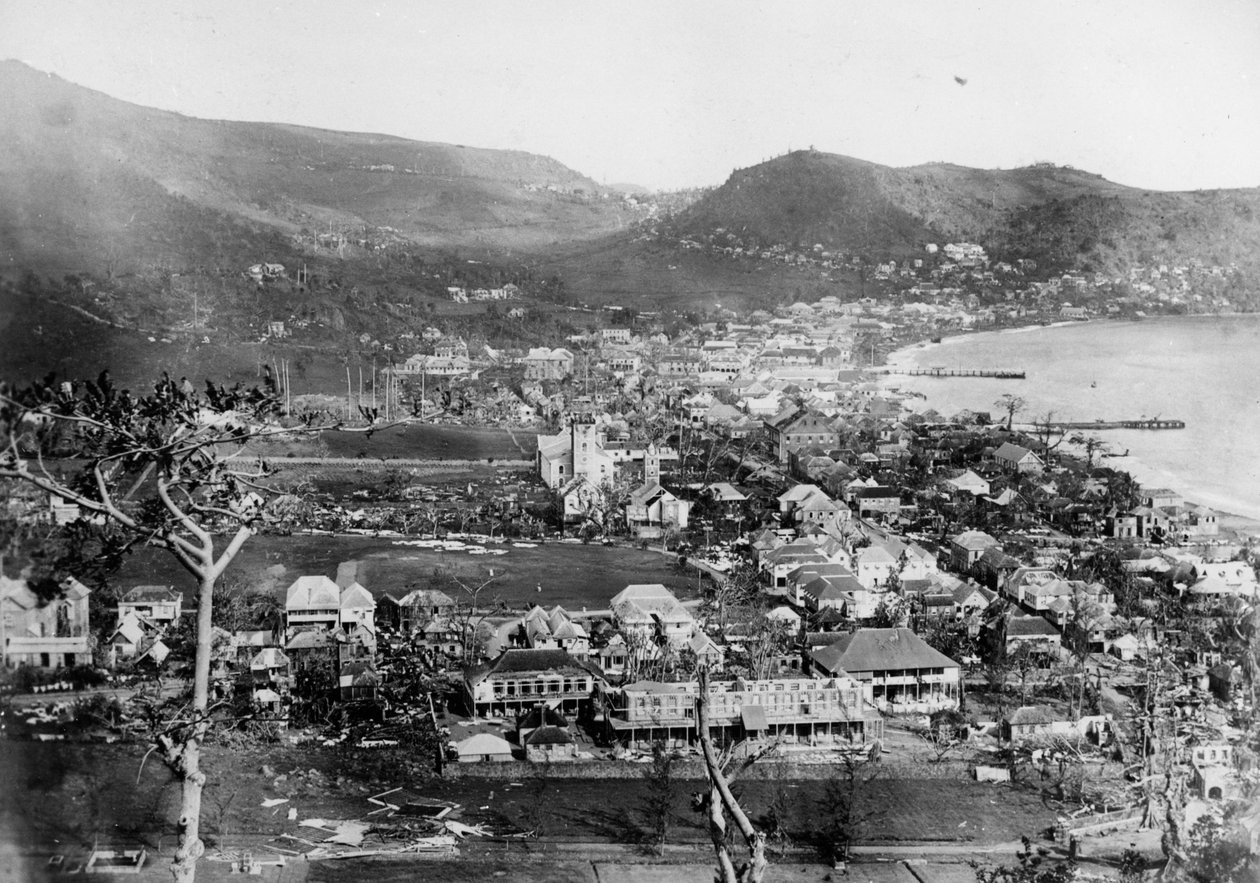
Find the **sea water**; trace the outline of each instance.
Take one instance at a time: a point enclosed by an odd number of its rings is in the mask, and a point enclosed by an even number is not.
[[[1090,433],[1104,440],[1113,454],[1129,453],[1104,462],[1131,472],[1144,487],[1169,487],[1190,500],[1230,513],[1260,520],[1260,315],[1198,317],[1165,317],[1134,321],[1104,320],[963,335],[898,351],[889,362],[893,368],[1015,369],[1027,372],[1024,380],[890,376],[883,385],[925,395],[908,402],[918,412],[931,408],[948,417],[963,409],[990,412],[995,420],[1006,418],[997,401],[1007,393],[1025,398],[1027,405],[1015,418],[1017,424],[1052,414],[1055,421],[1123,420],[1160,418],[1184,420],[1185,430],[1115,430]]]

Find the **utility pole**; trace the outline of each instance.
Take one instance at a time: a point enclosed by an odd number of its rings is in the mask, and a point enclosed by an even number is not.
[[[352,395],[351,374],[347,359],[346,368],[347,390],[347,421],[351,420],[352,411],[351,409]]]

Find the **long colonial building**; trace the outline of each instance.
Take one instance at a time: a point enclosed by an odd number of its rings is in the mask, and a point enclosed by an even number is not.
[[[722,741],[773,738],[789,743],[808,744],[863,743],[883,736],[883,720],[871,701],[871,688],[844,674],[834,677],[711,682],[709,692],[709,716],[712,733]],[[699,688],[696,682],[666,683],[641,680],[608,692],[605,697],[606,721],[612,735],[625,744],[642,747],[658,742],[683,747],[697,739],[696,706]]]

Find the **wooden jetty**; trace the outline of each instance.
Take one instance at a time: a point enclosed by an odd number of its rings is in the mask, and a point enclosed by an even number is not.
[[[1006,379],[1026,379],[1026,373],[1022,370],[994,369],[955,369],[939,367],[929,368],[897,369],[888,369],[883,373],[909,376],[951,378],[983,378]]]
[[[1053,422],[1049,424],[1052,429],[1068,431],[1085,430],[1105,430],[1128,429],[1157,430],[1169,430],[1184,429],[1186,425],[1183,420],[1164,418],[1141,418],[1143,419],[1109,421],[1103,420],[1080,422]],[[1035,424],[1044,427],[1045,423]]]

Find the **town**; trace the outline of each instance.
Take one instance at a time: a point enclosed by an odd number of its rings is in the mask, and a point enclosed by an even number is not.
[[[387,756],[402,752],[413,774],[397,797],[377,799],[363,821],[329,823],[330,841],[303,839],[301,804],[274,773],[262,806],[292,800],[288,826],[249,848],[247,863],[419,851],[453,853],[470,837],[545,837],[538,811],[508,819],[426,791],[425,782],[603,778],[694,777],[699,765],[698,691],[706,693],[708,736],[764,774],[822,781],[838,766],[876,793],[877,776],[1003,784],[1041,795],[1047,809],[1014,813],[1062,849],[1082,858],[1118,855],[1170,805],[1222,829],[1237,824],[1258,841],[1254,675],[1257,588],[1253,540],[1172,491],[1143,487],[1105,463],[1106,444],[1036,417],[1025,423],[1021,399],[1007,395],[989,413],[915,414],[891,378],[855,368],[852,359],[869,305],[822,301],[700,324],[668,338],[651,317],[608,314],[580,340],[526,351],[511,370],[473,370],[466,343],[431,329],[430,351],[387,375],[379,397],[409,416],[379,433],[497,431],[518,456],[450,467],[453,476],[429,483],[425,456],[373,458],[370,446],[340,460],[321,441],[309,466],[279,462],[277,475],[300,474],[306,493],[283,493],[285,516],[258,536],[283,562],[286,548],[353,540],[373,550],[280,583],[251,572],[215,601],[210,686],[218,707],[210,743]],[[50,604],[23,580],[5,577],[3,599],[8,739],[124,744],[146,738],[145,721],[189,672],[195,649],[196,590],[186,582],[145,583],[125,571],[94,590],[71,576]],[[855,798],[839,822],[817,831],[781,809],[775,823],[781,848],[814,848],[840,862],[877,834],[854,813]],[[18,482],[9,489],[8,518],[22,526],[84,526],[105,520],[74,501]],[[248,434],[304,453],[300,421],[281,412]],[[535,587],[502,585],[516,561],[540,560]],[[566,603],[549,603],[562,568],[599,570],[563,590]],[[668,829],[634,812],[644,842],[663,849]],[[447,808],[423,826],[387,821],[426,806]],[[382,556],[424,561],[377,580]],[[617,580],[626,555],[657,581]],[[1180,781],[1180,798],[1162,791],[1165,779]]]

